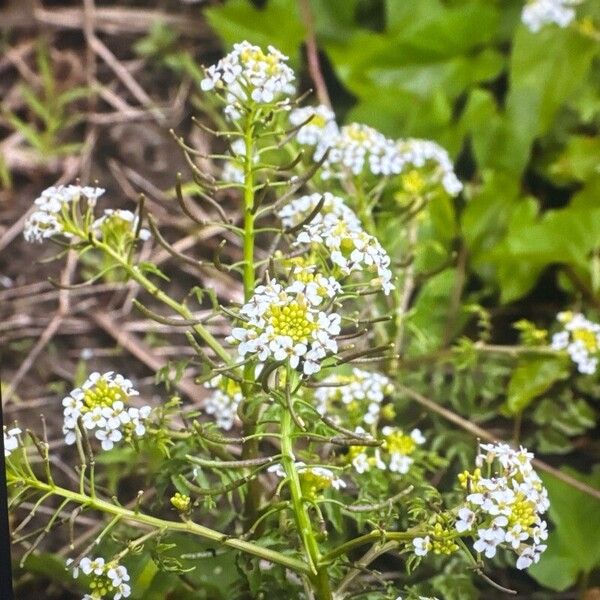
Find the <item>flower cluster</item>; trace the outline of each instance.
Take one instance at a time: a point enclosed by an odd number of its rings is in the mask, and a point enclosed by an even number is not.
[[[88,207],[93,208],[97,200],[105,191],[101,188],[73,185],[46,188],[34,202],[36,208],[27,219],[24,226],[24,237],[26,241],[40,243],[45,239],[60,234],[70,237],[70,233],[64,229],[64,213],[69,211],[72,204],[78,202],[83,196],[86,200]]]
[[[131,211],[122,209],[105,209],[104,214],[93,222],[92,229],[97,238],[107,237],[109,234],[119,239],[126,237],[130,237],[136,234],[139,224],[139,217]],[[144,228],[140,228],[138,237],[142,240],[147,240],[150,236],[150,231]]]
[[[257,287],[253,296],[240,310],[240,318],[245,320],[244,327],[234,327],[227,341],[238,344],[238,352],[241,358],[254,354],[262,364],[270,359],[277,361],[289,361],[289,365],[295,369],[301,364],[303,373],[309,375],[318,372],[321,367],[321,362],[328,354],[337,352],[337,344],[334,338],[340,333],[341,316],[334,313],[328,314],[318,309],[326,298],[333,298],[340,288],[336,281],[323,279],[322,286],[297,280],[285,287],[275,281]]]
[[[533,455],[522,448],[515,450],[504,443],[482,445],[476,460],[476,469],[472,472],[467,471],[459,475],[460,484],[466,492],[466,502],[458,511],[455,527],[459,533],[472,532],[477,538],[473,547],[488,558],[494,557],[499,546],[511,548],[518,554],[516,568],[523,569],[537,562],[546,545],[541,543],[547,539],[547,524],[540,516],[549,508],[548,493],[531,464]],[[483,472],[489,473],[489,477],[484,477]]]
[[[295,77],[293,70],[286,64],[288,58],[275,48],[269,45],[266,53],[259,47],[244,41],[234,45],[234,49],[217,63],[206,69],[206,77],[200,82],[201,90],[208,91],[214,89],[218,91],[223,91],[226,104],[224,111],[231,120],[237,120],[242,116],[243,106],[248,104],[249,100],[257,104],[269,105],[276,101],[278,97],[292,95],[295,91],[294,81]]]
[[[315,107],[310,106],[294,109],[290,114],[289,119],[292,125],[299,128],[296,134],[296,138],[299,144],[314,147],[313,159],[317,161],[321,160],[329,145],[333,143],[336,139],[339,133],[339,129],[335,120],[335,115],[331,109],[324,105],[319,105]]]
[[[213,391],[204,403],[204,410],[206,413],[214,416],[217,426],[225,430],[230,430],[234,425],[236,421],[238,407],[243,399],[243,394],[239,383],[230,379],[224,378],[220,375],[217,375],[204,384],[204,387]]]
[[[78,578],[80,570],[91,579],[89,584],[90,592],[83,597],[83,600],[99,600],[103,599],[120,600],[131,596],[131,588],[128,582],[130,578],[127,568],[113,561],[108,563],[101,557],[92,559],[88,557],[84,557],[73,569],[73,577]]]
[[[567,27],[575,18],[576,14],[573,6],[579,3],[579,0],[529,0],[522,11],[521,18],[522,22],[531,32],[536,33],[540,31],[545,25],[555,24],[562,28]]]
[[[437,521],[433,526],[428,534],[423,537],[415,537],[412,542],[414,554],[421,557],[425,556],[430,552],[439,555],[449,555],[459,550],[459,545],[455,542],[456,532],[448,529],[441,519]]]
[[[18,448],[19,444],[19,438],[18,436],[22,433],[21,429],[15,427],[15,428],[8,429],[4,425],[3,430],[4,439],[3,437],[4,452],[4,456],[7,457],[14,451]]]
[[[81,418],[82,424],[87,430],[95,431],[95,436],[101,443],[103,450],[112,450],[114,443],[134,434],[139,437],[145,434],[145,422],[151,413],[151,407],[145,406],[140,408],[128,407],[127,403],[130,397],[140,394],[133,387],[132,383],[121,375],[110,372],[102,374],[94,371],[81,387],[73,390],[62,402],[64,409],[64,417],[63,432],[67,444],[74,444],[77,438],[78,419]]]
[[[383,445],[379,448],[353,446],[349,452],[349,457],[357,473],[362,474],[374,467],[380,470],[388,470],[395,473],[406,474],[414,462],[413,455],[419,446],[426,441],[420,429],[413,429],[409,435],[398,429],[387,426],[382,429],[383,439]],[[357,433],[365,433],[361,427],[356,429]]]
[[[330,151],[323,165],[322,176],[324,180],[334,177],[342,177],[346,171],[356,176],[361,174],[365,169],[375,176],[399,174],[401,168],[400,157],[394,142],[375,129],[364,124],[352,123],[340,128],[338,135],[332,139],[329,145]]]
[[[356,421],[361,421],[370,426],[378,422],[384,398],[393,391],[393,386],[388,378],[383,375],[376,373],[354,368],[351,375],[333,375],[320,382],[324,385],[315,391],[316,408],[320,415],[336,415],[336,409],[341,407],[345,416],[349,418],[349,422],[356,425]]]
[[[428,184],[441,185],[450,196],[455,196],[461,191],[463,186],[454,172],[454,166],[446,150],[436,143],[430,140],[416,139],[402,139],[397,142],[396,148],[399,154],[400,166],[400,172],[405,174],[402,182],[408,182],[415,177],[422,179],[420,171],[424,168],[428,168]]]
[[[332,215],[338,219],[345,221],[351,228],[360,229],[361,227],[360,221],[354,211],[348,207],[343,199],[328,192],[323,193],[325,194],[315,193],[303,196],[293,200],[280,209],[277,214],[281,221],[284,227],[289,228],[296,226],[304,221],[323,199],[322,207],[319,212],[313,216],[310,222],[311,225],[316,225],[322,222],[325,215]]]
[[[579,372],[583,374],[595,374],[598,364],[598,355],[600,351],[600,325],[590,321],[581,314],[567,311],[558,314],[557,319],[564,325],[564,330],[554,334],[552,338],[552,348],[556,350],[566,350],[573,361],[577,366]]]
[[[319,466],[308,466],[303,462],[296,462],[295,467],[300,479],[303,495],[307,498],[313,500],[325,490],[332,488],[338,491],[347,487],[346,481],[336,476],[330,469]],[[282,478],[287,476],[281,464],[276,464],[269,467],[268,471]]]
[[[372,283],[382,288],[386,296],[394,287],[390,268],[391,261],[389,256],[376,238],[363,230],[357,217],[350,209],[346,209],[342,218],[333,212],[324,214],[318,220],[304,225],[294,245],[311,244],[323,245],[328,249],[332,263],[341,269],[342,275],[348,275],[355,271],[374,271],[378,275]],[[344,202],[338,198],[336,202]]]
[[[315,107],[308,107],[296,109],[290,113],[290,122],[296,126],[300,126],[296,135],[297,143],[314,147],[313,160],[320,161],[328,148],[329,154],[323,166],[322,175],[323,179],[342,177],[346,171],[356,176],[362,173],[365,169],[373,175],[397,175],[428,167],[428,183],[441,185],[449,195],[456,196],[462,189],[462,184],[455,175],[453,165],[446,150],[433,141],[417,139],[402,139],[395,142],[373,128],[362,124],[354,123],[339,128],[335,121],[335,115],[328,107],[320,105]],[[312,114],[312,119],[306,122]]]

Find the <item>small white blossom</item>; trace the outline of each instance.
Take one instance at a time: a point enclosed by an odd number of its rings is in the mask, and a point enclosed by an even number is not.
[[[5,426],[3,428],[4,439],[3,437],[4,450],[4,454],[5,458],[9,456],[14,451],[18,448],[19,444],[19,438],[18,436],[22,433],[21,429],[17,428],[17,427],[9,429]]]
[[[244,41],[234,45],[233,50],[217,63],[206,69],[206,75],[200,84],[202,90],[206,91],[215,90],[223,93],[226,104],[224,111],[227,117],[233,120],[239,119],[243,111],[243,106],[251,102],[261,105],[271,105],[283,96],[287,98],[296,92],[293,83],[295,76],[291,68],[286,64],[289,58],[270,45],[266,53],[259,47]]]
[[[232,380],[224,378],[219,374],[204,384],[205,388],[212,390],[212,392],[205,401],[204,406],[204,411],[208,414],[214,416],[217,426],[224,430],[231,430],[237,420],[237,409],[243,399],[243,394],[240,385],[236,382]]]
[[[557,319],[563,324],[564,330],[553,334],[551,347],[556,350],[565,350],[569,355],[571,359],[577,366],[579,372],[583,374],[594,374],[598,366],[598,359],[600,355],[600,325],[589,320],[579,313],[562,312],[557,315]]]
[[[324,105],[320,105],[315,107],[309,106],[295,109],[290,112],[289,119],[292,125],[297,126],[303,125],[298,130],[296,134],[296,138],[299,144],[310,146],[315,148],[313,158],[316,162],[320,160],[329,146],[335,141],[339,133],[339,129],[335,120],[335,115],[331,109]]]
[[[432,546],[429,535],[424,537],[417,537],[413,539],[414,553],[418,556],[426,556],[430,550]]]
[[[561,28],[567,27],[576,17],[574,6],[579,4],[579,0],[528,0],[522,11],[521,18],[524,25],[533,33],[538,33],[545,25],[555,24]]]
[[[535,564],[539,562],[541,555],[547,548],[547,546],[542,544],[543,545],[539,545],[529,546],[525,547],[521,554],[520,554],[516,564],[517,568],[522,570],[528,568],[533,564]]]

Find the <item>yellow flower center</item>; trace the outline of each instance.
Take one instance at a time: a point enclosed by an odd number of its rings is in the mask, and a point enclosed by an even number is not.
[[[530,529],[532,525],[534,525],[536,518],[536,511],[533,502],[529,500],[520,492],[511,507],[512,508],[509,520],[509,525],[513,526],[517,524],[521,526],[522,529],[526,530]]]
[[[572,336],[575,341],[579,341],[583,343],[588,352],[596,352],[598,349],[597,341],[595,333],[586,329],[577,329],[572,332]]]
[[[306,300],[300,296],[296,299],[283,306],[273,306],[264,314],[267,321],[273,328],[276,335],[287,336],[291,337],[294,342],[306,342],[309,337],[316,329],[317,325],[311,318]]]
[[[313,117],[309,123],[320,128],[324,128],[327,122],[325,118],[324,117],[320,115],[315,113]]]
[[[425,186],[425,181],[420,172],[415,169],[413,169],[408,172],[402,175],[401,178],[402,185],[405,191],[411,194],[418,194],[422,191]]]
[[[399,453],[403,455],[409,455],[413,453],[416,447],[416,443],[411,437],[400,432],[394,432],[385,437],[384,448],[390,453]]]
[[[357,126],[351,125],[345,130],[349,138],[360,143],[367,141],[369,138],[369,132]]]
[[[241,52],[240,57],[243,64],[253,61],[259,63],[263,63],[267,65],[267,73],[271,75],[278,73],[279,63],[279,59],[273,55],[268,55],[259,49],[253,50],[247,49]]]
[[[125,401],[127,397],[123,390],[117,385],[112,385],[104,379],[99,379],[94,386],[84,391],[83,406],[81,411],[84,413],[92,410],[97,407],[111,407],[117,400]]]
[[[323,490],[330,488],[332,484],[331,479],[321,474],[316,473],[311,470],[303,470],[299,475],[303,494],[306,498],[314,500]]]

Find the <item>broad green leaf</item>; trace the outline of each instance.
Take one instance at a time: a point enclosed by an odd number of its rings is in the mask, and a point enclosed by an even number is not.
[[[271,44],[290,57],[291,63],[297,67],[299,60],[299,48],[304,36],[304,29],[299,19],[297,3],[293,0],[270,0],[264,8],[257,8],[248,0],[230,0],[224,4],[206,9],[204,13],[209,23],[227,45],[231,46],[235,43],[245,40],[258,45],[265,49]]]
[[[551,388],[557,381],[565,379],[569,376],[569,370],[566,361],[562,357],[534,356],[527,356],[520,359],[510,379],[507,394],[507,407],[511,414],[519,414],[529,406],[532,401]]]

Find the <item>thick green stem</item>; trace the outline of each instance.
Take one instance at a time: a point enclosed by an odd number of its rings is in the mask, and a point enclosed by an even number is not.
[[[164,531],[177,532],[186,532],[212,541],[227,547],[247,553],[291,569],[296,572],[311,575],[311,570],[307,564],[302,561],[253,543],[234,538],[190,521],[179,522],[166,520],[126,508],[117,504],[76,492],[32,478],[24,478],[8,473],[9,484],[19,484],[61,497],[87,509],[99,511],[132,522],[141,524]]]
[[[254,182],[255,122],[256,115],[253,110],[247,118],[244,134],[245,150],[244,173],[244,207],[243,266],[243,278],[244,298],[247,302],[253,296],[255,285],[255,262],[254,258],[255,236],[255,201]],[[243,437],[251,437],[243,443],[242,456],[243,460],[251,460],[257,458],[259,454],[259,439],[254,436],[256,432],[256,425],[259,415],[259,407],[254,405],[244,411],[243,430]],[[247,524],[254,522],[258,516],[261,494],[261,488],[259,479],[254,479],[248,483],[248,490],[244,510]],[[254,376],[254,365],[250,363],[244,367],[244,383],[242,387],[245,405],[250,404],[254,391],[252,383]]]
[[[291,413],[287,409],[282,407],[281,424],[281,445],[282,455],[281,462],[287,478],[291,497],[291,504],[300,538],[301,538],[306,558],[312,570],[309,577],[317,600],[331,600],[332,596],[327,567],[321,564],[321,554],[304,500],[299,476],[296,468],[293,448],[294,424]]]

